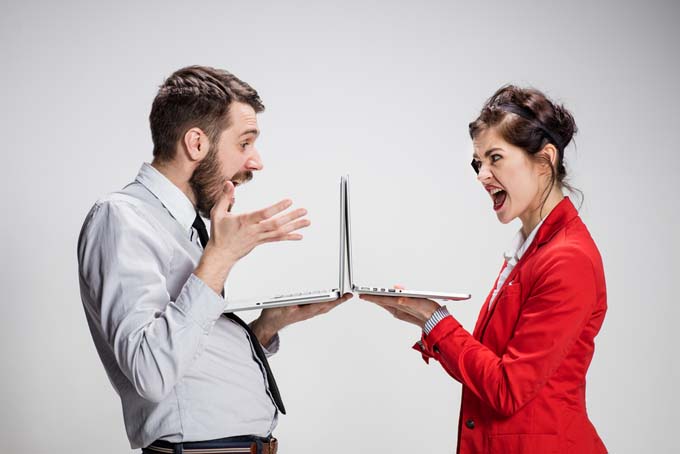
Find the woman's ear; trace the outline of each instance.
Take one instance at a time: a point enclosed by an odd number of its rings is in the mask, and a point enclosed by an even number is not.
[[[541,164],[546,166],[550,166],[554,169],[556,169],[558,164],[557,162],[558,158],[558,151],[553,144],[549,143],[544,146],[543,149],[538,152],[538,154],[541,158]]]

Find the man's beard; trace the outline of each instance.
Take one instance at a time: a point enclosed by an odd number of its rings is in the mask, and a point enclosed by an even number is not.
[[[201,161],[193,173],[189,181],[194,193],[196,200],[196,207],[198,211],[203,217],[210,218],[210,212],[215,204],[217,203],[224,193],[225,183],[230,179],[223,177],[220,164],[217,158],[217,150],[211,146],[206,157]],[[231,179],[234,185],[246,183],[252,179],[253,175],[251,171],[242,171],[236,173]],[[228,211],[231,211],[233,204],[229,204]]]

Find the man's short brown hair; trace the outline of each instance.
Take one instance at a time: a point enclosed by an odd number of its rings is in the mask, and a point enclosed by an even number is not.
[[[161,86],[153,102],[149,119],[154,148],[152,153],[156,159],[162,162],[169,161],[174,157],[177,144],[190,128],[197,127],[204,131],[212,144],[217,142],[222,131],[228,128],[228,114],[231,103],[235,101],[248,104],[258,113],[264,111],[264,106],[256,90],[227,71],[205,66],[191,66],[176,70]]]

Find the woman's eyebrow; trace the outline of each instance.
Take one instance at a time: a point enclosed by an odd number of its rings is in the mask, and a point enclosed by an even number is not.
[[[491,148],[486,151],[485,150],[484,156],[485,158],[489,156],[492,152],[497,151],[502,151],[502,148],[498,147],[495,147]]]
[[[484,152],[484,156],[485,158],[489,156],[492,152],[497,151],[502,151],[502,148],[498,147],[493,147]],[[473,159],[479,159],[479,158],[476,152],[472,155]]]

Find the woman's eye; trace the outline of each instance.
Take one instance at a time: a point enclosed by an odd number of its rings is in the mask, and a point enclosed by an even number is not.
[[[501,156],[496,154],[495,154],[491,156],[491,161],[494,162],[495,162],[501,159]]]

